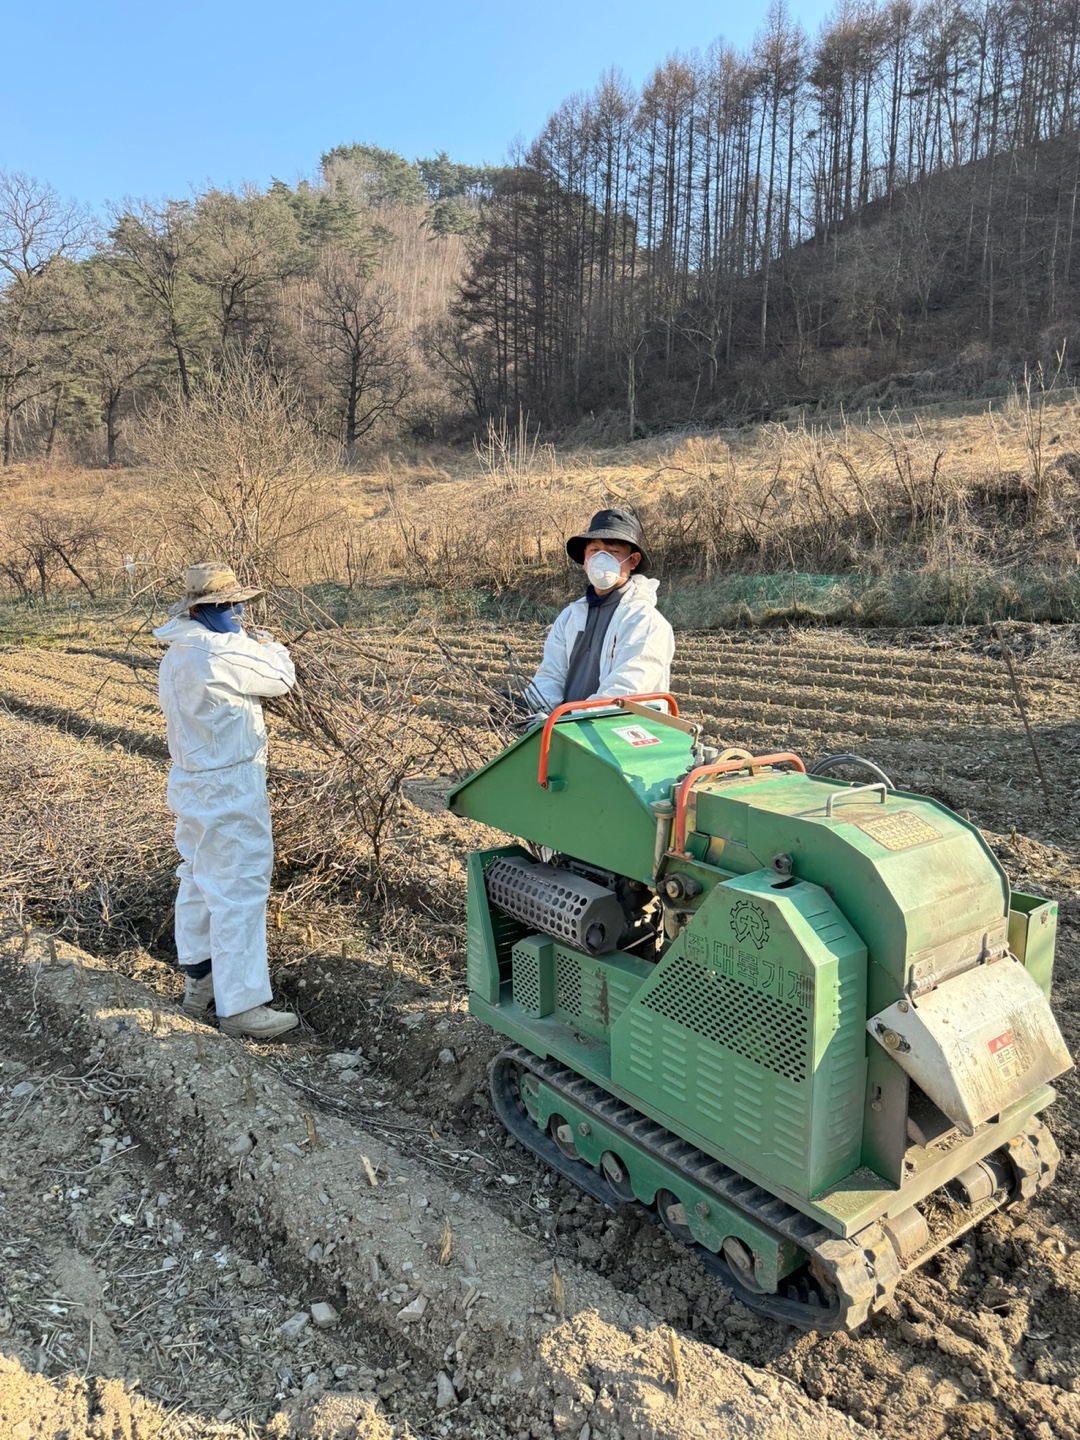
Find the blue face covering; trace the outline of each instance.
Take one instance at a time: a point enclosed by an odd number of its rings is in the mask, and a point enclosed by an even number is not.
[[[208,629],[218,633],[240,633],[245,605],[241,602],[222,604],[199,604],[190,611],[191,617]]]

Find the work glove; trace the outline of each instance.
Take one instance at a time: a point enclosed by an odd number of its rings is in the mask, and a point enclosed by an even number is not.
[[[495,693],[496,697],[489,706],[489,713],[502,722],[516,727],[522,719],[531,717],[534,708],[523,697],[508,687],[500,687]]]
[[[516,715],[509,723],[512,728],[524,733],[543,725],[547,718],[546,714],[533,712]]]

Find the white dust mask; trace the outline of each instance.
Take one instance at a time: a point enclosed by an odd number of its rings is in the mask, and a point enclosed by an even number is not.
[[[586,575],[596,591],[607,590],[618,584],[622,576],[620,562],[608,552],[601,551],[593,554],[586,563]]]

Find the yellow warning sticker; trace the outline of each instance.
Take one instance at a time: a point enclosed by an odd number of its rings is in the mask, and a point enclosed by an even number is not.
[[[941,837],[941,832],[913,812],[901,811],[891,815],[885,814],[859,821],[857,826],[884,847],[894,851],[903,850]]]

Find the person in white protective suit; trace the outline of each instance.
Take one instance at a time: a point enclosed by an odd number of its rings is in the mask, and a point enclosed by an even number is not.
[[[542,660],[526,691],[525,703],[536,716],[544,716],[561,703],[587,699],[669,691],[674,645],[673,629],[657,609],[658,581],[646,578],[649,562],[639,521],[630,511],[609,508],[596,514],[586,530],[565,542],[569,558],[584,566],[588,584],[585,595],[567,606],[555,620],[545,640]]]
[[[181,858],[174,922],[178,961],[185,976],[184,1011],[195,1019],[217,1023],[226,1034],[269,1040],[296,1027],[297,1016],[269,1008],[271,992],[267,953],[266,914],[273,858],[272,830],[266,784],[267,739],[261,700],[288,692],[296,676],[287,648],[262,631],[245,631],[241,623],[245,602],[262,593],[258,588],[241,586],[231,568],[217,561],[188,566],[184,578],[186,593],[154,636],[168,646],[159,668],[159,702],[165,715],[171,760],[166,800],[176,819],[175,842]]]

